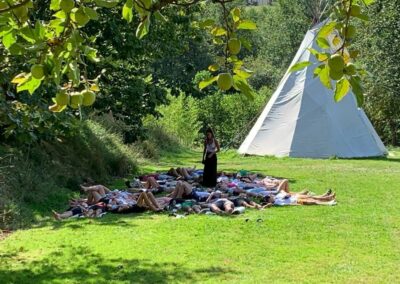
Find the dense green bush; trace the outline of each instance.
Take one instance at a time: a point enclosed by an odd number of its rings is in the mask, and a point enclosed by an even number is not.
[[[160,120],[153,116],[146,117],[144,124],[150,131],[149,136],[157,138],[157,136],[165,132],[180,144],[186,146],[191,146],[198,137],[201,128],[201,124],[198,119],[198,115],[199,111],[198,106],[198,99],[193,98],[181,93],[179,96],[175,97],[171,95],[168,96],[169,104],[158,107],[157,110],[160,114]],[[168,147],[169,145],[162,146],[162,144],[167,143],[164,136],[161,136],[162,140],[155,139],[161,143],[160,147]]]
[[[162,114],[158,119],[152,115],[146,118],[144,125],[153,132],[150,136],[155,137],[154,133],[164,133],[176,140],[175,146],[180,144],[186,146],[201,145],[204,134],[207,127],[212,127],[222,146],[225,147],[234,147],[238,146],[250,129],[271,95],[271,90],[264,88],[259,91],[254,100],[250,100],[239,94],[223,94],[218,92],[203,98],[195,98],[187,96],[182,93],[177,97],[169,96],[170,104],[156,109]],[[152,140],[161,145],[172,143],[163,136]]]

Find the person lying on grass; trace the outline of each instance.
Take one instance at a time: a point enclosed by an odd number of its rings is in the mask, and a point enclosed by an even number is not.
[[[171,168],[167,173],[167,174],[174,177],[178,179],[191,180],[196,179],[198,176],[194,174],[195,169],[196,171],[195,167],[191,168],[178,168],[180,167],[176,168],[177,169]]]
[[[266,196],[264,199],[265,202],[269,204],[270,203],[274,205],[280,206],[291,205],[336,205],[336,194],[329,190],[325,194],[321,195],[312,195],[301,193],[290,193],[282,192],[274,196]]]
[[[210,193],[209,192],[199,191],[194,189],[192,185],[185,181],[178,181],[176,186],[172,193],[167,196],[171,197],[173,199],[193,199],[199,202],[205,202],[210,195]]]
[[[87,194],[88,205],[93,204],[100,202],[100,200],[106,196],[106,194],[110,192],[110,189],[102,185],[96,185],[88,186],[80,185],[81,190]]]
[[[209,207],[212,212],[218,214],[232,214],[235,208],[234,203],[226,198],[219,198],[211,202],[209,206]]]
[[[145,182],[143,183],[138,180],[137,179],[134,183],[128,182],[126,182],[127,187],[128,186],[127,190],[133,192],[140,192],[143,190],[141,189],[146,189],[150,192],[155,193],[167,192],[171,192],[175,189],[174,182],[161,181],[157,181],[156,178],[152,177],[153,176],[148,176]]]
[[[146,191],[134,194],[129,192],[123,191],[111,191],[103,185],[99,185],[89,187],[81,186],[82,190],[88,193],[88,200],[89,204],[104,202],[107,206],[108,211],[111,211],[116,213],[141,212],[147,209],[157,212],[163,210],[159,206],[152,193],[146,190]],[[151,182],[148,183],[149,187],[151,186]]]
[[[102,202],[92,205],[89,206],[86,202],[82,202],[81,204],[76,203],[71,207],[64,212],[60,213],[56,212],[57,211],[52,210],[53,216],[56,220],[61,221],[59,220],[70,218],[74,216],[79,216],[91,218],[100,217],[106,210],[106,204]]]
[[[239,196],[233,197],[229,197],[228,199],[233,202],[233,203],[235,207],[240,207],[240,206],[248,208],[252,208],[261,210],[262,209],[267,208],[272,206],[272,204],[267,204],[263,206],[259,204],[247,197],[247,195],[243,193],[242,192]]]

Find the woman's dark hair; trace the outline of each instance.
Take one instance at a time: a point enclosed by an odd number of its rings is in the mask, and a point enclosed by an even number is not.
[[[214,138],[215,138],[213,130],[209,127],[208,127],[206,131],[206,136],[207,134],[207,133],[211,133],[213,139]]]

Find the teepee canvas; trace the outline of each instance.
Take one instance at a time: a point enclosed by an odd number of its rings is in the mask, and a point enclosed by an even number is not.
[[[313,72],[316,65],[311,65],[307,68],[294,72],[287,71],[262,113],[238,150],[241,154],[283,156],[315,158],[341,157],[345,158],[381,156],[387,153],[383,144],[363,110],[357,107],[355,97],[351,92],[336,104],[333,98],[333,91],[326,88],[322,85],[318,77],[314,79]],[[316,43],[316,36],[322,24],[320,24],[308,31],[291,65],[304,61],[316,62],[315,58],[307,48],[320,49]]]

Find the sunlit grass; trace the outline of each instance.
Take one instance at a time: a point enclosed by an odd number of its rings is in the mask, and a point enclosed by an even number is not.
[[[0,283],[170,283],[174,282],[199,283],[286,283],[290,282],[323,283],[331,282],[352,283],[397,283],[400,276],[400,202],[400,166],[399,151],[392,150],[389,159],[326,160],[250,157],[243,157],[233,152],[224,152],[219,157],[219,169],[230,171],[248,169],[270,175],[288,178],[294,191],[307,188],[319,194],[330,187],[338,193],[338,207],[300,207],[274,208],[263,211],[249,211],[238,217],[192,216],[182,219],[148,213],[140,215],[106,215],[103,219],[89,220],[70,220],[60,223],[49,221],[38,224],[36,228],[18,231],[0,243]],[[142,172],[163,170],[173,166],[200,166],[201,153],[188,151],[180,154],[164,155],[160,162],[142,164]],[[114,186],[122,185],[120,180]]]

